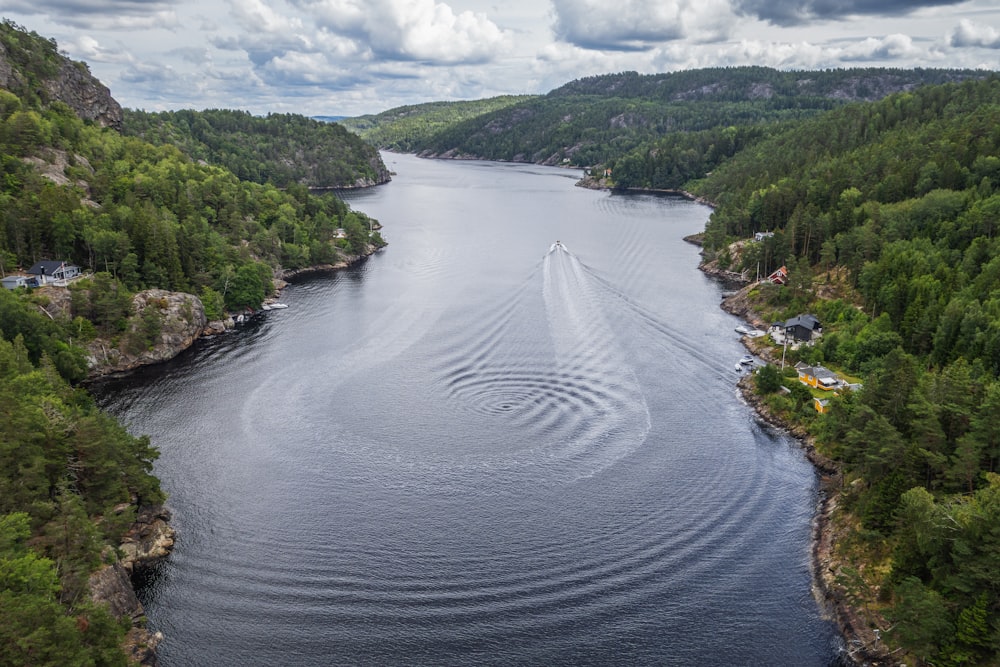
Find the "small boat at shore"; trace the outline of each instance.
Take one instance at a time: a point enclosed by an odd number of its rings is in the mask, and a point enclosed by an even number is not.
[[[270,307],[272,310],[279,309],[284,309],[288,308],[288,305],[280,302],[270,303]]]

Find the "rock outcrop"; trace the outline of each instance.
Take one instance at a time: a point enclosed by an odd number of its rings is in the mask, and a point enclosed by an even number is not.
[[[176,532],[169,524],[171,515],[168,509],[161,505],[141,507],[130,530],[123,536],[120,548],[123,564],[130,572],[137,566],[141,567],[154,563],[170,554],[174,547]]]
[[[39,55],[45,63],[55,62],[54,66],[46,65],[29,75],[1,42],[0,45],[0,87],[20,94],[30,88],[32,79],[40,81],[39,88],[29,91],[41,98],[42,103],[47,104],[57,101],[65,103],[82,119],[94,122],[103,127],[110,127],[120,131],[123,119],[122,107],[111,95],[109,89],[91,74],[86,64],[70,60],[57,53],[55,44],[32,33],[19,33],[25,42],[38,44]]]
[[[119,620],[127,618],[134,624],[140,623],[144,616],[144,610],[136,595],[131,583],[129,570],[120,562],[115,562],[100,569],[91,575],[88,581],[92,599],[96,602],[104,603],[112,615]]]
[[[122,342],[114,347],[105,339],[97,339],[89,344],[91,375],[98,376],[131,370],[138,367],[167,361],[189,347],[203,332],[207,323],[203,305],[198,297],[186,293],[152,289],[137,293],[133,298],[133,313],[129,320],[127,333],[138,337],[142,329],[145,315],[148,309],[155,309],[160,330],[153,343],[138,351],[129,345],[129,335],[121,336]]]
[[[132,587],[129,572],[120,562],[105,566],[93,574],[89,580],[91,597],[95,602],[105,604],[112,615],[119,620],[128,620],[132,625],[127,634],[123,648],[131,664],[137,664],[149,667],[155,667],[159,664],[155,650],[164,637],[160,632],[151,632],[144,627],[145,619],[144,610]]]
[[[122,555],[120,560],[103,567],[90,576],[89,585],[91,597],[95,602],[106,605],[110,613],[118,620],[126,620],[133,625],[126,636],[124,648],[132,664],[154,667],[158,665],[156,648],[163,639],[162,633],[149,631],[145,626],[146,619],[144,609],[137,597],[130,578],[137,567],[146,567],[165,558],[173,548],[176,531],[169,525],[170,513],[164,506],[146,506],[139,509],[136,520],[123,538],[119,551]]]
[[[123,112],[121,106],[111,95],[110,90],[91,74],[85,64],[68,60],[64,60],[61,64],[57,75],[43,82],[43,87],[51,98],[65,103],[82,119],[94,122],[103,127],[109,127],[121,132],[123,119]]]

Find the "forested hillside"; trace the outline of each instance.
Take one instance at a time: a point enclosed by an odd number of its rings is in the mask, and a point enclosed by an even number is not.
[[[532,95],[502,96],[480,100],[453,102],[436,102],[398,107],[377,114],[341,119],[337,123],[356,133],[367,142],[374,146],[400,152],[411,152],[423,145],[437,132],[451,125],[531,99]]]
[[[109,96],[103,104],[109,115],[82,119],[69,105],[107,92],[81,65],[62,58],[54,42],[4,20],[0,30],[0,275],[47,259],[79,265],[92,276],[62,287],[33,291],[0,289],[0,665],[125,665],[121,644],[132,619],[115,619],[90,597],[90,575],[101,566],[119,562],[121,538],[135,521],[139,509],[164,501],[158,480],[149,473],[157,453],[147,438],[135,438],[97,409],[85,391],[71,387],[89,373],[85,345],[99,335],[110,344],[143,349],[156,337],[161,325],[156,307],[145,309],[136,328],[132,292],[153,287],[196,293],[215,318],[226,308],[256,307],[272,289],[272,280],[279,271],[338,262],[383,243],[372,221],[333,196],[312,196],[304,184],[290,183],[286,189],[242,180],[225,167],[203,164],[171,145],[157,145],[118,133],[114,119],[120,108]],[[346,136],[346,131],[288,117],[272,117],[263,121],[276,136],[310,127],[319,135]],[[253,129],[257,123],[238,113],[218,113],[213,118],[231,118]]]
[[[750,292],[758,310],[773,321],[813,311],[825,326],[819,344],[789,353],[788,360],[824,365],[862,380],[863,390],[832,397],[825,415],[816,413],[810,393],[793,380],[791,396],[772,395],[772,404],[815,434],[821,451],[842,462],[846,476],[842,501],[856,521],[839,547],[856,566],[842,572],[844,584],[865,608],[882,612],[883,639],[934,665],[995,665],[1000,655],[1000,342],[1000,79],[926,87],[867,104],[850,105],[809,120],[748,147],[690,189],[719,203],[705,231],[706,250],[731,268],[764,274],[784,264],[790,273],[787,287],[763,286]],[[760,231],[775,233],[761,241],[729,245]]]
[[[389,174],[377,150],[337,124],[325,123],[295,114],[270,114],[266,117],[255,117],[246,112],[227,110],[149,112],[125,110],[123,128],[125,134],[138,137],[152,144],[174,146],[190,158],[226,168],[239,179],[283,188],[293,184],[300,184],[312,188],[346,188],[371,186],[389,181]]]
[[[760,67],[742,67],[693,70],[645,76],[630,72],[592,77],[568,83],[544,96],[529,99],[443,128],[432,136],[411,142],[410,149],[426,156],[466,157],[581,166],[608,165],[635,150],[639,155],[664,156],[675,144],[696,150],[728,127],[761,126],[741,138],[756,138],[772,124],[806,118],[855,100],[878,99],[888,94],[928,84],[983,76],[981,72],[962,70],[912,70],[870,69],[786,72]],[[675,170],[687,178],[704,175],[705,171],[695,171],[692,165],[655,165],[645,170],[651,175],[665,173],[670,183],[656,178],[614,180],[621,187],[676,188],[678,179],[670,176]],[[688,133],[707,132],[712,135],[691,141]],[[709,159],[697,165],[698,170],[709,168],[717,162]],[[653,143],[662,138],[668,143],[660,147]]]
[[[48,105],[0,89],[0,146],[3,180],[0,184],[0,206],[5,224],[0,235],[0,267],[8,271],[17,266],[26,268],[41,259],[61,259],[95,271],[106,271],[130,290],[155,287],[206,295],[211,303],[221,294],[228,308],[258,305],[274,271],[334,263],[346,254],[361,254],[369,245],[370,220],[333,196],[312,196],[304,185],[293,183],[282,189],[241,179],[226,168],[204,164],[169,144],[156,145],[82,121],[58,100]],[[238,112],[207,113],[208,118],[235,120],[252,128],[263,122],[279,137],[296,129],[298,119],[284,116],[257,120]],[[25,42],[31,35],[7,25],[1,34]],[[342,129],[308,121],[337,135],[347,135]],[[177,112],[197,125],[206,116]],[[44,53],[52,45],[46,40],[33,36]],[[345,229],[347,238],[338,238],[337,228]],[[159,125],[164,132],[176,125]]]

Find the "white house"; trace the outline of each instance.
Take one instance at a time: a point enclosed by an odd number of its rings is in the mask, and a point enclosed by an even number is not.
[[[68,264],[64,261],[45,260],[38,262],[29,269],[27,273],[36,277],[38,285],[41,285],[54,280],[68,280],[81,275],[81,271],[79,267],[72,264]]]

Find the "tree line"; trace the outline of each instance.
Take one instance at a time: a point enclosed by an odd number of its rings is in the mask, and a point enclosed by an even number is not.
[[[746,271],[788,266],[791,280],[786,287],[762,285],[752,294],[763,313],[777,321],[803,312],[816,312],[825,328],[819,343],[789,354],[789,360],[827,365],[863,380],[863,389],[832,398],[825,414],[815,412],[811,395],[792,377],[784,381],[793,391],[783,397],[765,377],[763,389],[774,406],[815,434],[820,451],[842,462],[845,478],[842,500],[856,522],[841,547],[858,566],[844,577],[845,585],[889,620],[883,637],[930,665],[989,665],[1000,657],[1000,322],[1000,247],[996,232],[1000,219],[1000,79],[990,79],[922,88],[871,103],[851,105],[796,124],[744,148],[704,178],[687,183],[688,188],[718,202],[705,233],[706,252]],[[758,231],[774,232],[760,242],[744,241]]]

